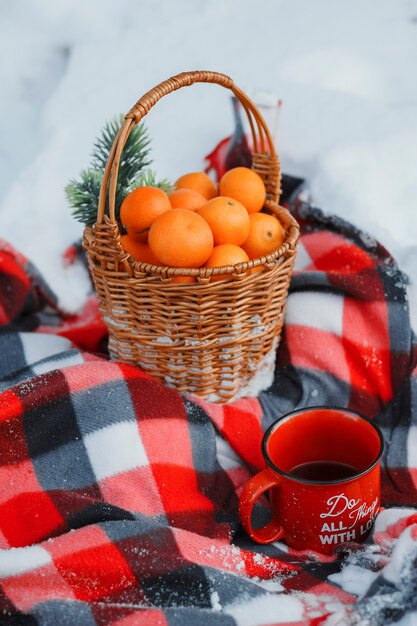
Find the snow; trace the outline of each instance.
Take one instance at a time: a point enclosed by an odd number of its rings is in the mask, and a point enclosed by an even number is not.
[[[407,508],[403,508],[399,509],[386,509],[379,513],[378,517],[376,519],[374,527],[374,534],[381,532],[386,531],[389,526],[393,525],[402,519],[404,519],[415,513],[415,509]]]
[[[359,600],[363,596],[375,579],[377,578],[378,574],[368,569],[363,568],[353,564],[346,565],[342,571],[342,572],[333,574],[329,576],[329,580],[341,586],[346,592],[357,595]]]
[[[0,103],[0,233],[22,251],[44,272],[65,307],[74,311],[83,304],[89,283],[80,266],[63,269],[61,251],[81,235],[82,227],[70,217],[63,190],[66,182],[88,164],[92,143],[104,122],[118,112],[126,111],[147,90],[172,74],[188,69],[210,68],[230,74],[238,85],[250,92],[275,94],[284,102],[279,115],[277,146],[285,171],[308,178],[315,201],[327,211],[338,213],[376,236],[398,259],[402,268],[417,277],[417,254],[414,210],[417,194],[415,166],[417,159],[417,84],[411,74],[417,57],[417,0],[352,0],[348,2],[329,0],[263,0],[254,7],[252,0],[183,0],[103,1],[62,0],[58,4],[36,0],[16,0],[1,5],[0,36],[2,99]],[[147,117],[153,141],[154,165],[161,176],[173,177],[202,166],[203,158],[232,128],[232,110],[226,93],[219,87],[200,85],[165,97]],[[417,307],[416,292],[409,294],[415,311]]]
[[[213,610],[217,611],[221,611],[222,607],[220,603],[220,597],[217,591],[215,591],[211,593],[211,597],[210,597]]]
[[[407,614],[402,618],[398,621],[396,622],[396,626],[415,626],[417,623],[417,611],[413,611],[413,612]]]
[[[231,615],[239,626],[266,626],[276,622],[277,616],[279,616],[280,621],[296,622],[302,619],[303,615],[303,611],[302,604],[296,598],[280,594],[274,595],[270,594],[264,596],[256,597],[246,602],[230,606],[224,609],[225,613]]]
[[[353,551],[348,554],[341,571],[329,576],[330,581],[338,585],[345,591],[357,595],[358,601],[354,612],[359,621],[349,619],[345,609],[341,608],[326,621],[326,626],[333,626],[344,623],[354,624],[359,623],[367,626],[386,623],[387,616],[403,610],[407,615],[395,622],[404,626],[415,624],[416,613],[412,611],[414,607],[415,587],[415,564],[417,553],[415,538],[415,525],[408,526],[396,537],[387,532],[388,528],[416,511],[409,509],[393,508],[382,512],[378,515],[373,532],[374,543],[365,543],[360,551]]]
[[[396,544],[392,554],[391,560],[385,568],[384,573],[385,579],[394,583],[398,583],[402,579],[406,578],[405,571],[414,567],[414,563],[416,556],[416,548],[412,534],[413,530],[410,526],[402,534]]]

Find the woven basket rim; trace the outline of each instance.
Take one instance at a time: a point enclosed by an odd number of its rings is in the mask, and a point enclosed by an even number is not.
[[[245,277],[248,271],[254,268],[262,266],[271,267],[279,258],[294,254],[299,236],[299,226],[288,210],[271,200],[266,200],[265,208],[272,210],[276,219],[284,226],[286,233],[285,241],[274,251],[261,257],[232,265],[209,268],[191,268],[156,265],[146,262],[137,260],[129,253],[125,251],[120,240],[120,231],[118,222],[111,221],[109,217],[105,216],[102,225],[95,224],[85,229],[85,237],[88,242],[89,237],[94,237],[94,231],[98,228],[108,227],[117,231],[120,253],[118,261],[127,262],[133,271],[133,275],[139,274],[153,276],[158,276],[166,280],[179,276],[194,277],[198,279],[207,280],[214,276],[227,274],[236,279]],[[195,283],[184,283],[185,287],[195,285]],[[282,221],[286,222],[286,228]],[[224,279],[229,280],[229,277]]]

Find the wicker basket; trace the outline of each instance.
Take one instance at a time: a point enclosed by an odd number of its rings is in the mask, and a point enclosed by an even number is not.
[[[260,367],[264,358],[275,346],[283,325],[285,304],[299,232],[298,224],[286,210],[277,204],[280,192],[280,165],[266,124],[256,107],[228,76],[209,71],[195,71],[180,74],[163,82],[143,96],[127,114],[112,148],[103,178],[96,225],[85,229],[84,242],[99,301],[100,311],[109,331],[109,349],[112,358],[135,364],[179,391],[192,393],[217,402],[229,402]],[[156,266],[133,259],[122,247],[118,223],[115,218],[115,196],[118,171],[122,151],[132,129],[162,97],[178,89],[198,82],[215,83],[231,90],[241,103],[248,117],[254,142],[253,168],[264,180],[267,192],[265,209],[280,220],[286,231],[286,240],[278,250],[260,259],[221,268],[188,269]],[[172,282],[172,278],[178,274],[196,276],[196,283]],[[211,275],[232,274],[231,278],[210,282]],[[109,216],[104,214],[107,189],[109,201]],[[263,267],[255,272],[247,272],[258,265]]]

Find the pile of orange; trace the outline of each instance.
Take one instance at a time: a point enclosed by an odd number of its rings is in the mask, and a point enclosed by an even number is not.
[[[121,237],[123,248],[139,261],[165,266],[189,268],[230,266],[266,255],[277,249],[285,239],[284,229],[276,218],[260,211],[264,206],[266,194],[263,179],[256,173],[247,167],[237,167],[225,173],[217,186],[208,175],[202,172],[189,173],[179,178],[175,184],[175,190],[169,195],[157,187],[141,187],[129,193],[121,205],[120,218],[127,233]],[[176,277],[176,281],[191,282],[194,279]],[[228,275],[220,275],[223,280]]]

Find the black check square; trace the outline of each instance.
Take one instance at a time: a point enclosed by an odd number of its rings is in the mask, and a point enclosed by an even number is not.
[[[80,431],[84,436],[110,425],[124,421],[136,421],[136,416],[129,392],[127,383],[123,380],[112,380],[110,384],[105,384],[74,393],[72,397],[73,406]]]
[[[48,491],[57,490],[73,490],[95,484],[96,480],[86,449],[82,441],[73,441],[57,448],[52,448],[47,452],[32,459],[32,463],[39,481],[44,490]]]
[[[7,377],[26,366],[25,356],[23,346],[18,333],[2,333],[0,336],[0,380]]]
[[[38,405],[32,408],[27,408],[24,414],[24,430],[30,457],[33,459],[52,450],[73,442],[81,441],[81,433],[79,429],[71,400],[69,392],[65,397],[59,397],[44,404],[39,403]]]

